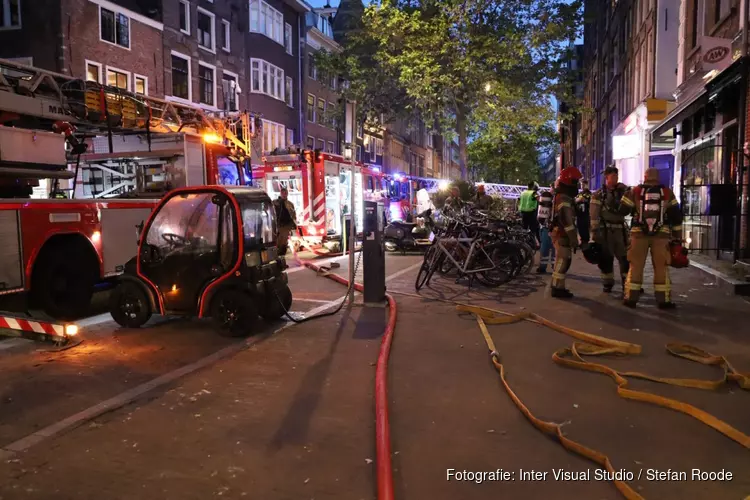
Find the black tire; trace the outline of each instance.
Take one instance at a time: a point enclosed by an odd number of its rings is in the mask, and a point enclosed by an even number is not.
[[[292,292],[288,286],[286,285],[278,289],[271,289],[267,298],[268,301],[267,306],[260,314],[264,319],[270,321],[277,320],[285,315],[285,313],[291,309],[293,300]]]
[[[440,249],[436,246],[431,246],[425,254],[424,259],[417,276],[415,284],[415,289],[418,291],[426,284],[433,273],[437,264],[438,264],[437,259]]]
[[[211,316],[221,334],[225,336],[236,337],[243,337],[255,333],[258,320],[258,311],[253,297],[248,293],[243,291],[231,289],[225,289],[217,293],[213,298],[211,302]]]
[[[112,291],[109,301],[109,311],[115,321],[121,326],[129,328],[139,328],[149,320],[152,315],[151,305],[147,293],[136,283],[126,281],[121,283]]]
[[[489,255],[496,268],[481,273],[484,280],[490,283],[494,287],[502,285],[507,283],[517,276],[522,264],[522,252],[514,244],[503,243],[487,249]]]
[[[92,258],[88,258],[93,251],[77,241],[69,241],[48,246],[44,248],[35,265],[32,281],[32,299],[45,313],[54,318],[64,320],[71,320],[85,317],[89,311],[94,289],[99,274],[98,263]]]

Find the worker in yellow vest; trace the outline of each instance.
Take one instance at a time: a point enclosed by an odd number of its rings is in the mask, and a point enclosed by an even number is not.
[[[539,185],[535,182],[530,182],[527,187],[527,190],[523,191],[519,200],[519,212],[520,212],[524,229],[530,230],[534,236],[535,240],[539,241],[539,225],[537,220],[538,198]]]

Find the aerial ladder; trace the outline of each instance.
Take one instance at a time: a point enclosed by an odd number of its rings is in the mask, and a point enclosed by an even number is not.
[[[204,138],[207,143],[221,144],[227,147],[232,159],[239,163],[249,158],[255,141],[262,136],[262,123],[260,116],[246,111],[208,111],[197,107],[132,93],[118,88],[73,78],[69,76],[6,60],[0,59],[0,125],[39,131],[51,131],[64,135],[67,142],[67,161],[62,165],[41,172],[37,169],[8,169],[0,164],[0,177],[13,177],[16,183],[25,179],[30,183],[46,177],[57,179],[78,177],[78,168],[83,160],[86,165],[99,165],[111,174],[126,177],[134,175],[116,171],[112,164],[138,164],[131,159],[145,156],[160,156],[159,149],[153,147],[155,139],[168,134],[190,134]],[[115,137],[138,135],[145,139],[144,151],[131,151],[125,154],[116,150]],[[91,153],[91,146],[93,138],[106,140],[106,152]],[[75,172],[67,172],[67,163],[76,164]]]

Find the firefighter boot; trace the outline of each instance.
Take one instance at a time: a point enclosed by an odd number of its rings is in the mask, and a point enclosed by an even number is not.
[[[642,291],[642,284],[644,268],[650,245],[650,237],[639,236],[632,238],[631,245],[628,252],[628,258],[630,265],[624,289],[624,305],[631,308],[635,308]]]
[[[569,299],[574,297],[573,293],[566,289],[554,288],[555,287],[551,288],[551,296],[555,298],[564,299]]]
[[[562,241],[556,242],[556,258],[552,275],[551,286],[551,296],[555,298],[568,299],[572,298],[573,294],[565,288],[565,280],[566,274],[570,267],[572,259],[572,252],[570,247]]]
[[[614,258],[611,253],[605,250],[600,257],[599,267],[604,293],[611,293],[612,290],[615,284],[613,262],[614,264]]]
[[[664,238],[654,237],[651,244],[651,252],[654,269],[654,287],[658,308],[664,310],[673,309],[677,306],[671,300],[671,284],[669,278],[669,272],[670,250],[668,241]]]

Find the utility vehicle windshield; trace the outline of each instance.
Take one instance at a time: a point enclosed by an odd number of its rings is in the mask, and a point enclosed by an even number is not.
[[[243,200],[239,198],[242,214],[245,250],[274,246],[276,237],[276,225],[274,208],[270,200]]]

